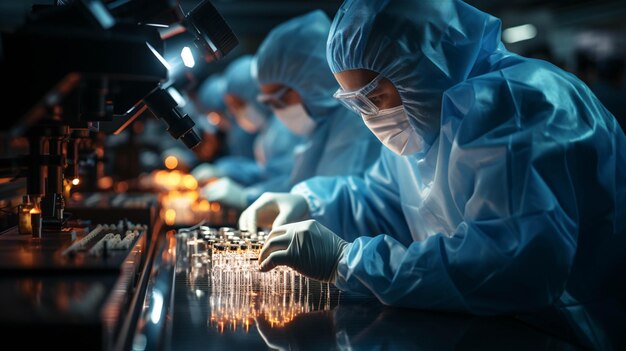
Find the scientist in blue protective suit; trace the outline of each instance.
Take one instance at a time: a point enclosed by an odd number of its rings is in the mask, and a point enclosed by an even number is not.
[[[274,28],[260,46],[257,53],[258,75],[262,93],[258,96],[258,100],[271,108],[274,114],[294,133],[303,137],[305,142],[296,150],[294,166],[288,182],[284,182],[282,188],[271,191],[288,191],[297,183],[315,176],[362,175],[380,156],[381,145],[376,138],[356,116],[344,107],[333,96],[339,87],[331,72],[326,59],[326,42],[330,28],[330,20],[324,12],[318,10],[294,18]]]
[[[224,75],[226,82],[224,101],[229,111],[234,117],[239,126],[249,133],[258,133],[254,143],[254,162],[231,160],[227,162],[221,162],[213,168],[208,167],[203,170],[203,176],[220,177],[218,181],[210,183],[203,188],[202,193],[210,201],[216,201],[224,203],[232,207],[243,209],[254,201],[265,191],[273,190],[277,184],[282,184],[288,179],[293,169],[294,155],[294,149],[302,142],[302,138],[290,132],[264,105],[257,102],[259,87],[256,78],[254,59],[253,55],[246,55],[237,59],[229,65]]]
[[[222,73],[215,73],[202,82],[198,88],[194,102],[198,111],[203,114],[212,119],[212,123],[217,124],[217,128],[223,128],[225,135],[225,155],[219,158],[212,163],[205,162],[198,165],[192,170],[191,174],[198,180],[200,184],[203,184],[220,174],[220,167],[227,167],[232,163],[238,163],[245,162],[255,164],[253,148],[254,141],[258,133],[249,133],[242,129],[235,121],[233,116],[229,113],[225,104],[224,99],[226,88],[226,81]]]
[[[210,123],[225,134],[224,138],[223,155],[213,164],[204,163],[193,169],[193,175],[202,182],[207,180],[214,176],[217,171],[213,166],[219,166],[219,162],[225,162],[229,160],[242,158],[250,162],[254,162],[253,143],[257,134],[251,134],[242,129],[236,122],[233,117],[227,110],[224,100],[226,88],[226,81],[221,73],[214,73],[202,82],[199,86],[193,100],[196,109],[206,121],[198,124]]]
[[[424,1],[346,0],[340,8],[331,27],[327,45],[328,61],[341,87],[334,96],[359,114],[364,122],[386,147],[379,161],[362,177],[317,177],[297,185],[289,194],[275,194],[259,199],[241,214],[240,229],[256,230],[257,225],[274,227],[260,254],[260,270],[267,271],[278,265],[287,265],[312,278],[333,283],[342,290],[372,294],[385,304],[427,309],[461,311],[479,314],[505,314],[532,311],[555,305],[575,305],[599,299],[624,298],[626,246],[626,138],[614,118],[579,79],[545,61],[525,58],[507,51],[500,40],[500,21],[458,0]]]

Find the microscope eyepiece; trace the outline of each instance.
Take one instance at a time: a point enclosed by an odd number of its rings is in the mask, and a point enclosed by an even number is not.
[[[186,146],[190,149],[192,149],[199,145],[201,141],[201,139],[196,132],[192,129],[190,130],[180,138]]]
[[[167,125],[167,130],[174,139],[181,139],[184,144],[191,150],[198,145],[201,140],[197,133],[193,130],[194,122],[188,115],[182,115],[177,108],[177,104],[170,94],[161,88],[158,88],[143,99],[144,102],[150,111]]]

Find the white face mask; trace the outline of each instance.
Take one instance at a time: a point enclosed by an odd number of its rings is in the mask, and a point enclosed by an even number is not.
[[[262,128],[265,122],[265,118],[263,114],[257,108],[250,104],[246,104],[245,108],[237,110],[234,114],[237,122],[242,129],[249,133],[253,133],[257,132],[261,128]]]
[[[307,113],[302,104],[295,104],[279,109],[273,109],[276,116],[292,133],[303,136],[309,134],[314,130],[316,123]]]
[[[407,115],[402,104],[400,106],[388,109],[380,110],[378,114],[373,116],[361,115],[366,125],[385,146],[398,155],[410,155],[416,153],[422,149],[423,143],[423,139],[415,132],[411,126]]]

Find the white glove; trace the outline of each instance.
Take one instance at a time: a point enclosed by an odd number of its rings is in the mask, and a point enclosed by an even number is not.
[[[208,163],[204,163],[197,166],[191,171],[191,175],[194,176],[199,183],[203,183],[213,178],[216,178],[221,176],[218,168]]]
[[[257,233],[257,227],[272,228],[288,223],[305,220],[309,218],[308,204],[303,196],[286,193],[273,193],[269,192],[263,194],[242,213],[239,219],[239,226],[240,230],[246,230],[253,233]]]
[[[280,226],[272,230],[259,256],[260,270],[265,273],[278,265],[289,266],[307,277],[325,282],[334,282],[336,277],[338,263],[347,250],[349,243],[342,239],[330,230],[314,220],[304,221]]]
[[[213,202],[213,201],[222,203],[238,209],[243,209],[247,206],[245,188],[229,178],[222,178],[205,186],[202,191],[202,194],[208,201]]]

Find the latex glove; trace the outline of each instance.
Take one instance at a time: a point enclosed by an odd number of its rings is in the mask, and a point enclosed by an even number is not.
[[[191,171],[191,175],[200,183],[204,183],[208,181],[213,178],[216,178],[221,176],[218,168],[208,163],[204,163],[197,166]]]
[[[337,274],[337,266],[339,261],[345,253],[349,244],[330,230],[313,219],[281,226],[272,230],[259,255],[260,271],[266,272],[279,265],[287,265],[307,277],[325,282],[334,282]]]
[[[213,201],[222,203],[238,209],[243,209],[247,206],[245,188],[229,178],[222,178],[203,187],[202,194],[208,201],[213,202]]]
[[[258,227],[273,228],[288,223],[304,220],[309,218],[309,211],[307,202],[303,196],[286,193],[273,193],[269,192],[263,194],[242,213],[239,219],[239,229],[251,232],[256,233]]]

